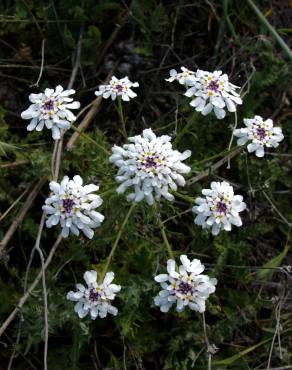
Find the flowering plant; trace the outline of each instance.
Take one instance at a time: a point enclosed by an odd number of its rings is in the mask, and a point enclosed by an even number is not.
[[[111,304],[117,294],[121,289],[121,285],[112,284],[114,277],[114,272],[107,272],[101,284],[97,284],[97,272],[93,270],[84,272],[84,279],[87,285],[87,287],[81,284],[76,284],[77,292],[70,291],[67,295],[68,300],[77,302],[74,308],[75,312],[78,314],[79,318],[83,318],[89,314],[92,320],[94,320],[98,317],[105,318],[108,313],[116,316],[118,313],[118,309]]]
[[[110,97],[113,101],[114,100],[118,97],[119,97],[124,101],[128,101],[131,99],[136,97],[138,95],[131,89],[134,87],[138,87],[140,83],[136,82],[131,82],[127,76],[121,79],[117,79],[114,75],[110,80],[109,84],[105,85],[100,85],[98,91],[94,91],[96,96],[101,96],[106,99]]]
[[[176,310],[180,312],[184,311],[187,306],[192,310],[197,311],[201,313],[205,311],[205,303],[210,294],[214,293],[217,280],[206,275],[202,274],[205,268],[198,259],[189,260],[186,255],[180,255],[181,264],[176,271],[175,261],[172,259],[167,260],[167,274],[162,274],[155,276],[154,280],[160,284],[162,289],[154,299],[155,305],[159,306],[162,312],[168,312],[171,307],[176,303]]]
[[[34,130],[38,131],[42,131],[44,127],[52,130],[52,136],[54,140],[60,139],[61,134],[60,130],[70,128],[71,123],[75,121],[76,118],[70,109],[76,109],[80,108],[80,103],[68,96],[75,94],[75,90],[72,89],[68,90],[64,90],[62,86],[58,85],[55,89],[45,89],[44,93],[34,94],[29,94],[29,99],[32,103],[29,108],[21,113],[21,117],[26,120],[31,120],[27,128],[28,132]]]
[[[223,119],[226,114],[225,107],[230,112],[235,112],[237,108],[235,106],[243,103],[239,95],[236,91],[239,87],[229,82],[228,76],[220,71],[209,72],[201,70],[197,70],[196,74],[189,77],[187,84],[191,87],[185,93],[186,97],[191,97],[194,99],[189,104],[204,115],[206,115],[213,111],[218,119]]]
[[[104,221],[104,216],[98,212],[94,211],[103,203],[101,197],[92,193],[98,190],[100,188],[93,184],[83,186],[83,180],[79,175],[73,177],[71,181],[68,176],[64,177],[60,184],[54,181],[50,182],[50,189],[52,193],[46,200],[43,209],[48,216],[49,216],[46,222],[46,226],[49,228],[60,223],[62,230],[62,236],[67,237],[70,231],[78,237],[80,229],[90,240],[93,237],[94,233],[92,229],[98,227]]]
[[[188,173],[191,168],[181,162],[191,155],[191,151],[187,150],[182,153],[172,148],[171,137],[166,135],[157,137],[151,129],[145,129],[142,134],[129,138],[130,144],[125,144],[121,147],[115,145],[112,149],[112,155],[109,160],[119,168],[116,180],[122,184],[117,189],[117,193],[124,193],[130,186],[134,191],[127,196],[127,200],[138,202],[145,198],[148,204],[151,205],[162,196],[171,202],[175,198],[170,192],[170,190],[177,190],[177,185],[181,186],[185,186],[185,180],[182,174]]]
[[[205,198],[199,197],[195,200],[196,204],[192,210],[197,215],[194,222],[199,225],[204,229],[207,228],[207,229],[211,228],[212,234],[216,235],[223,229],[226,231],[230,231],[233,224],[238,227],[242,225],[242,222],[239,213],[243,211],[246,207],[246,205],[243,201],[243,197],[240,195],[234,195],[233,187],[225,181],[221,182],[211,182],[211,189],[203,189],[201,194],[205,195]]]
[[[234,130],[234,135],[238,137],[237,144],[240,145],[245,145],[248,141],[249,143],[247,146],[248,152],[255,152],[256,157],[263,157],[265,152],[264,151],[265,147],[269,148],[273,147],[275,148],[279,146],[279,142],[281,142],[284,138],[281,127],[274,127],[272,119],[265,120],[260,116],[256,115],[251,119],[244,119],[243,121],[246,127],[237,129]]]
[[[195,72],[192,71],[182,66],[181,69],[182,72],[178,72],[174,69],[171,69],[169,73],[170,75],[170,77],[166,79],[165,80],[169,82],[177,81],[181,84],[184,85],[188,85],[190,81],[190,78],[195,76]]]

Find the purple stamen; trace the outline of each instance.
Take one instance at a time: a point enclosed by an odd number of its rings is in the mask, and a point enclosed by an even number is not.
[[[216,210],[219,214],[220,213],[226,214],[227,210],[227,207],[225,203],[221,201],[219,201],[220,202],[217,202],[216,206]]]
[[[193,286],[187,283],[183,282],[181,282],[179,286],[178,292],[183,293],[181,294],[186,294],[194,292],[193,291]]]
[[[118,85],[120,84],[116,85],[115,87],[118,92],[122,92],[124,88],[123,85]]]
[[[144,164],[146,168],[156,167],[157,165],[157,160],[155,156],[150,156],[145,158],[145,162]]]
[[[264,128],[259,127],[259,128],[256,129],[257,137],[258,135],[259,140],[264,140],[266,136],[266,132]]]
[[[71,213],[72,210],[75,204],[75,202],[71,199],[64,199],[63,202],[63,208],[65,213]]]
[[[219,85],[217,81],[212,80],[209,84],[208,87],[208,89],[214,92],[218,92],[217,91],[219,87]]]
[[[90,289],[89,296],[89,300],[93,302],[99,300],[100,295],[101,294],[93,289]]]
[[[53,110],[54,108],[54,101],[52,100],[47,100],[43,105],[44,110],[49,111]]]

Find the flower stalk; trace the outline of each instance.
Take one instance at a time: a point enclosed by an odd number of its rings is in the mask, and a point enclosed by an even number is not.
[[[133,202],[130,207],[119,230],[114,243],[110,252],[109,256],[108,256],[100,277],[100,281],[102,282],[105,276],[108,269],[110,263],[114,255],[115,251],[117,247],[123,231],[125,227],[126,226],[135,206],[135,203]]]
[[[101,145],[96,142],[96,141],[73,125],[71,125],[70,128],[72,129],[88,141],[92,143],[106,154],[106,155],[110,155],[110,152]]]
[[[118,106],[117,104],[116,109],[118,113],[121,124],[121,132],[126,141],[128,137],[126,127],[126,122],[123,110],[122,102],[121,98],[118,97],[117,102],[118,100]]]
[[[158,210],[156,204],[154,204],[157,216],[158,223],[162,237],[164,244],[166,248],[168,254],[171,259],[174,259],[174,255],[171,247],[166,234],[164,225],[162,222],[160,214]]]

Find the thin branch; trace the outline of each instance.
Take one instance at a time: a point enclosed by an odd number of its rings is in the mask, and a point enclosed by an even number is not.
[[[13,68],[20,69],[39,69],[40,67],[36,65],[32,65],[14,64],[0,64],[0,69],[4,68],[11,69],[15,69]],[[56,67],[54,66],[56,65],[45,65],[47,66],[43,66],[43,70],[51,70],[60,73],[61,71],[63,75],[68,75],[68,71],[71,71],[66,68]],[[1,20],[0,22],[1,24]]]
[[[235,148],[233,152],[232,150],[229,154],[211,166],[206,170],[202,171],[201,173],[187,181],[188,186],[189,185],[193,184],[210,175],[216,170],[226,163],[229,160],[238,154],[243,149],[241,148]]]
[[[55,139],[54,144],[53,151],[51,159],[51,175],[52,179],[54,178],[55,166],[56,159],[56,155],[58,148],[58,142],[60,141],[56,140]]]
[[[42,187],[45,183],[47,179],[46,175],[42,177],[31,191],[28,196],[23,206],[16,216],[0,243],[0,257],[3,252],[14,233],[19,225],[22,221],[37,195]]]
[[[80,135],[79,131],[84,131],[89,125],[98,112],[99,110],[102,99],[102,96],[98,96],[92,103],[90,103],[92,106],[88,113],[86,115],[78,126],[77,128],[68,141],[66,147],[67,150],[72,150],[76,141],[79,137]],[[106,84],[109,82],[113,74],[116,67],[116,65],[115,65],[106,78],[105,83]],[[78,114],[81,115],[82,111]],[[84,111],[86,107],[82,110]]]
[[[171,259],[174,259],[174,255],[172,249],[170,245],[165,231],[165,227],[163,222],[162,222],[159,210],[157,208],[156,203],[155,206],[157,218],[158,223],[163,241],[166,248],[168,254]]]
[[[263,194],[270,204],[273,210],[274,209],[276,212],[288,227],[291,228],[291,224],[292,225],[282,214],[278,209],[271,199],[270,198],[265,191],[262,191]]]
[[[269,368],[268,370],[292,370],[292,365],[287,365],[289,366],[284,366],[273,368]],[[268,369],[266,368],[262,369],[256,369],[259,370],[266,370]]]
[[[39,227],[38,233],[34,249],[38,251],[40,258],[41,262],[42,284],[43,291],[44,307],[44,320],[45,324],[44,353],[44,370],[47,370],[47,363],[48,343],[49,328],[48,323],[48,306],[47,297],[46,280],[44,264],[44,258],[43,253],[40,247],[41,234],[42,234],[43,229],[45,221],[46,214],[43,212],[41,220]]]
[[[80,135],[80,136],[85,138],[85,139],[93,144],[106,154],[108,157],[110,154],[110,152],[100,144],[93,139],[82,131],[78,129],[78,128],[73,125],[72,124],[70,128],[72,129]]]
[[[25,195],[26,195],[29,190],[29,188],[27,188],[9,207],[0,217],[0,223],[9,213],[16,205],[24,196]]]
[[[12,368],[13,361],[15,357],[14,358],[20,339],[22,322],[22,318],[21,317],[19,324],[17,336],[17,339],[14,345],[13,351],[10,358],[9,363],[7,367],[7,370],[11,370]],[[25,361],[29,364],[31,369],[36,370],[38,370],[31,362],[29,359],[27,359],[25,355],[18,349],[18,353],[23,359]],[[5,335],[8,340],[11,344],[11,345],[13,344],[11,340],[8,335]],[[22,314],[21,315],[22,317]]]
[[[256,71],[256,69],[253,63],[253,61],[250,62],[250,63],[252,70],[249,76],[248,76],[246,81],[242,86],[240,90],[240,94],[242,99],[250,92],[250,82],[252,79]],[[247,87],[246,91],[244,91],[245,87],[246,85]]]
[[[41,66],[38,79],[37,79],[36,83],[35,83],[29,86],[32,87],[38,87],[43,73],[44,63],[44,57],[45,43],[45,39],[43,39],[42,41],[42,45],[41,58],[42,56],[41,62]]]
[[[44,35],[42,30],[37,19],[34,15],[31,9],[30,8],[30,7],[25,0],[22,0],[22,1],[26,7],[32,18],[37,28],[40,33],[40,34],[44,39]]]
[[[101,277],[100,278],[101,283],[107,271],[109,265],[111,261],[116,249],[120,239],[123,231],[136,204],[133,202],[128,210],[128,211],[121,225],[109,255],[102,271]]]
[[[277,157],[284,157],[291,158],[292,156],[292,154],[286,153],[280,153],[266,152],[265,150],[265,154]]]
[[[0,164],[0,168],[3,169],[7,169],[5,168],[9,169],[17,167],[23,165],[29,164],[31,162],[28,160],[21,160],[17,161],[9,163]]]
[[[237,116],[237,112],[235,110],[234,115],[234,126],[232,128],[232,132],[230,141],[228,147],[228,151],[230,152],[232,146],[234,135],[234,130],[236,129],[238,122]],[[227,169],[230,169],[230,155],[228,158],[227,164],[228,162],[227,166]]]
[[[60,168],[61,156],[62,154],[63,138],[64,133],[62,129],[61,133],[61,137],[58,141],[57,150],[56,149],[56,154],[53,165],[53,181],[57,181],[58,179]]]
[[[76,78],[78,70],[80,67],[81,50],[82,46],[83,30],[83,25],[80,30],[79,37],[77,45],[76,56],[74,66],[72,70],[72,71],[69,83],[68,84],[67,89],[71,89],[72,88]]]
[[[21,309],[28,299],[33,291],[36,287],[42,278],[42,270],[40,270],[37,276],[29,288],[21,298],[15,308],[7,318],[0,328],[0,338],[4,332],[13,320],[17,314]],[[49,254],[45,262],[44,263],[44,270],[45,272],[51,262],[55,252],[62,239],[62,238],[61,234],[56,241],[51,249]]]
[[[162,220],[162,224],[164,224],[172,220],[176,219],[176,218],[181,216],[192,211],[192,207],[190,208],[189,208],[186,210],[175,215],[168,218],[163,221]]]
[[[41,222],[40,222],[37,236],[35,244],[31,252],[28,264],[27,265],[24,282],[24,293],[26,292],[27,288],[28,276],[32,261],[36,250],[38,251],[40,257],[41,263],[42,281],[43,285],[44,307],[45,334],[45,338],[44,357],[44,368],[47,368],[47,359],[48,337],[48,314],[47,293],[45,275],[44,263],[44,259],[43,254],[39,246],[42,232],[43,230],[45,219],[45,212],[43,212],[42,215]],[[21,326],[20,329],[21,331]]]
[[[267,366],[267,369],[270,369],[270,367],[272,356],[274,345],[276,338],[278,335],[279,352],[279,356],[281,360],[282,358],[282,352],[280,334],[281,326],[280,322],[281,314],[281,310],[284,302],[282,298],[283,298],[282,296],[276,306],[275,310],[276,322],[276,326],[275,330],[271,344],[269,354]]]
[[[212,362],[212,356],[210,350],[210,343],[207,334],[206,324],[204,311],[202,314],[203,328],[204,336],[206,345],[206,349],[208,356],[208,370],[211,370],[212,366],[211,364]]]

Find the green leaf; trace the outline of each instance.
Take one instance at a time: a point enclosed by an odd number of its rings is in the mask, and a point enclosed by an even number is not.
[[[290,246],[287,244],[284,248],[284,250],[276,256],[274,257],[263,265],[263,269],[261,269],[256,273],[256,277],[261,280],[267,280],[271,279],[275,271],[274,268],[276,268],[280,266],[287,253],[289,250]]]
[[[10,144],[2,142],[0,142],[0,156],[3,155],[1,156],[6,156],[7,154],[7,152],[12,152],[20,148],[17,147],[17,146]]]
[[[88,27],[87,34],[88,38],[91,38],[95,43],[100,44],[101,40],[101,33],[98,27],[92,25]]]

